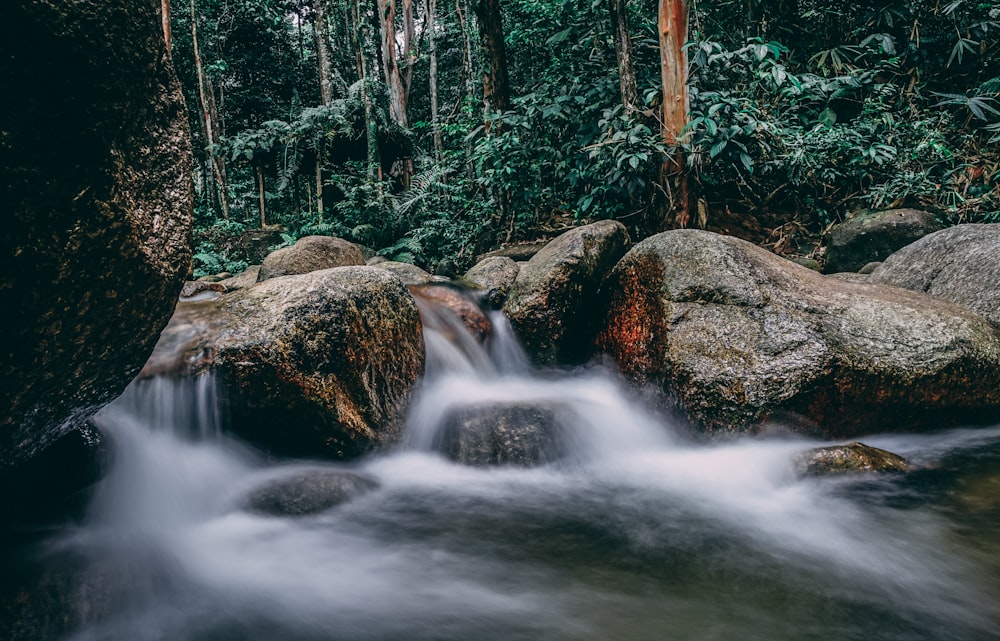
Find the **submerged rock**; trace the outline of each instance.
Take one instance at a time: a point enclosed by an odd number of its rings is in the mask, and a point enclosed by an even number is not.
[[[599,289],[610,270],[631,244],[625,226],[616,221],[601,221],[566,232],[545,246],[520,269],[503,309],[529,355],[538,363],[546,365],[569,362],[580,362],[590,356],[590,339]]]
[[[858,212],[844,222],[834,226],[831,230],[827,245],[826,262],[826,273],[857,272],[870,262],[883,260],[893,252],[931,233],[941,229],[941,225],[929,212],[913,209],[894,209],[892,210]]]
[[[191,262],[192,159],[188,121],[181,90],[164,45],[158,5],[148,2],[99,1],[51,2],[8,0],[0,4],[0,84],[6,92],[0,110],[0,199],[4,216],[0,244],[0,306],[4,313],[0,344],[0,467],[14,466],[80,425],[99,407],[119,395],[141,366],[170,315]]]
[[[871,472],[885,472],[904,473],[910,470],[910,465],[903,457],[888,451],[866,445],[858,441],[850,444],[816,448],[797,454],[793,460],[797,474],[801,476],[822,476]]]
[[[210,300],[179,304],[142,374],[190,375],[207,370],[217,371],[230,397],[230,430],[276,453],[339,458],[354,456],[398,438],[402,412],[413,386],[423,371],[424,351],[417,308],[407,290],[392,273],[372,267],[341,267],[270,280]]]
[[[502,307],[506,300],[520,270],[520,265],[510,258],[503,256],[495,256],[484,259],[468,270],[463,279],[469,285],[481,291],[483,303],[491,309],[498,309]]]
[[[365,265],[365,259],[357,246],[341,238],[324,236],[306,236],[299,239],[294,245],[274,251],[263,260],[258,276],[258,282],[281,276],[301,274],[336,267]]]
[[[767,421],[790,421],[804,433],[840,437],[886,430],[918,430],[1000,413],[1000,332],[979,316],[962,307],[922,294],[885,286],[848,282],[819,275],[744,241],[697,230],[677,230],[656,235],[637,245],[620,261],[607,282],[608,312],[597,345],[611,356],[628,379],[675,396],[690,419],[708,433],[755,432]]]
[[[894,253],[870,274],[872,281],[923,292],[965,306],[982,315],[1000,329],[1000,224],[967,224],[953,227],[931,234]]]
[[[559,439],[560,422],[559,413],[553,408],[535,404],[524,403],[520,404],[494,404],[465,408],[451,417],[442,432],[439,450],[452,460],[468,465],[485,466],[503,465],[526,467],[542,464],[560,458]]]
[[[260,487],[250,492],[243,502],[244,507],[250,511],[269,516],[293,517],[304,516],[324,511],[346,502],[377,488],[378,484],[375,480],[361,475],[340,470],[318,468],[307,470],[300,470],[267,482]]]
[[[422,285],[410,285],[408,289],[415,299],[433,306],[442,307],[452,312],[462,323],[470,334],[480,343],[484,342],[492,335],[492,326],[488,317],[475,301],[465,292],[453,286],[441,284],[426,284]],[[435,325],[430,323],[425,320],[425,325]],[[423,317],[424,307],[421,307]]]

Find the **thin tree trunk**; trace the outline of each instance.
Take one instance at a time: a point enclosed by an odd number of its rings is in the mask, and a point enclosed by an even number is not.
[[[195,0],[190,0],[193,51],[198,81],[199,96],[200,100],[208,145],[214,145],[218,143],[218,135],[213,122],[213,110],[209,103],[214,104],[214,97],[210,93],[203,71],[197,35],[197,16],[195,4]],[[219,196],[223,218],[229,218],[229,212],[226,181],[223,168],[219,158],[212,154],[212,166],[219,185]]]
[[[413,0],[403,0],[403,46],[402,59],[405,65],[403,73],[404,101],[404,105],[408,104],[408,98],[410,93],[415,57],[413,51],[416,39],[415,32]]]
[[[676,150],[666,165],[665,173],[674,185],[674,201],[675,221],[682,227],[687,225],[690,219],[690,200],[684,168],[684,157],[681,150],[688,112],[687,61],[683,47],[687,39],[688,11],[687,0],[659,0],[658,25],[660,48],[663,101],[663,128],[664,140],[668,145],[676,146]]]
[[[405,102],[406,98],[400,70],[398,65],[395,36],[395,0],[377,0],[378,5],[381,37],[381,47],[383,67],[386,83],[389,90],[389,112],[393,121],[403,127],[407,127],[406,106]]]
[[[481,47],[485,57],[489,63],[489,72],[484,78],[484,103],[487,125],[494,114],[498,114],[509,110],[511,105],[511,92],[507,66],[502,19],[499,0],[474,0],[473,7],[479,23]]]
[[[264,177],[263,167],[263,163],[257,163],[256,174],[258,186],[260,219],[261,229],[265,228],[267,224],[266,217],[266,203]]]
[[[322,155],[321,142],[317,143],[315,167],[315,178],[316,204],[319,224],[323,224],[324,207],[323,192],[322,163],[323,165]]]
[[[620,83],[620,90],[624,116],[630,119],[637,108],[638,101],[637,86],[634,70],[633,55],[627,20],[627,5],[626,0],[608,0],[608,7],[610,16]]]
[[[171,17],[171,13],[170,0],[161,0],[161,21],[167,53],[170,55],[172,50]]]
[[[438,108],[437,63],[437,55],[435,31],[436,0],[428,0],[426,20],[429,37],[429,91],[431,114],[431,125],[436,159],[440,162],[443,155],[443,142],[440,128]]]
[[[315,24],[314,31],[315,35],[321,100],[323,105],[329,105],[333,99],[333,77],[331,69],[331,55],[329,47],[328,26],[326,15],[326,9],[324,0],[316,0],[314,5],[315,13]]]

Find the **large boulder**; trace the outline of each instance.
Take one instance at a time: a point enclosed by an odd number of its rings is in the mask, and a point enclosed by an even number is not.
[[[423,371],[424,349],[417,307],[406,289],[392,273],[372,267],[342,267],[264,281],[249,288],[192,303],[181,302],[144,369],[142,375],[191,375],[210,370],[218,373],[229,396],[230,429],[270,451],[281,454],[347,458],[396,440],[401,426],[401,415],[412,388]]]
[[[275,277],[308,273],[314,271],[345,266],[358,266],[365,265],[365,260],[359,247],[341,238],[324,236],[306,236],[299,239],[294,245],[276,250],[265,257],[258,274],[258,282]]]
[[[607,275],[629,247],[630,240],[624,225],[616,221],[601,221],[566,232],[549,243],[520,269],[503,309],[526,350],[538,363],[546,365],[578,362],[590,356],[592,321],[600,287]]]
[[[467,284],[479,290],[484,304],[491,309],[498,309],[503,306],[516,279],[520,269],[519,265],[512,259],[504,256],[494,256],[483,259],[467,271],[463,278]]]
[[[6,91],[0,106],[0,207],[4,216],[1,245],[0,306],[4,311],[0,352],[0,468],[31,457],[120,393],[143,364],[173,308],[191,260],[192,158],[185,105],[164,44],[158,3],[114,0],[58,2],[8,0],[0,4],[0,84]]]
[[[924,292],[967,307],[979,313],[1000,329],[1000,224],[967,224],[953,227],[931,234],[894,253],[872,272],[871,281]]]
[[[930,212],[914,209],[895,209],[891,210],[859,212],[831,229],[827,243],[826,262],[826,273],[857,272],[870,262],[883,260],[893,252],[913,242],[926,235],[941,229],[941,225]]]
[[[895,429],[917,430],[992,413],[1000,408],[1000,332],[979,316],[962,307],[926,295],[892,287],[849,282],[823,276],[744,241],[697,230],[677,230],[656,235],[635,246],[617,265],[608,280],[608,312],[597,345],[610,354],[628,379],[673,394],[694,423],[710,433],[757,431],[769,421],[784,421],[806,433],[838,437]]]

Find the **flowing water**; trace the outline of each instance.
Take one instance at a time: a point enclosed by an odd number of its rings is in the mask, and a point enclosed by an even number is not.
[[[77,604],[88,623],[70,634],[72,641],[365,640],[544,641],[890,639],[1000,639],[1000,427],[865,439],[908,457],[921,469],[906,476],[797,479],[790,460],[794,453],[818,444],[799,440],[748,440],[712,445],[691,442],[666,419],[648,411],[606,372],[542,373],[530,371],[500,318],[489,352],[468,341],[446,317],[428,326],[429,371],[409,415],[404,442],[398,449],[349,465],[271,462],[219,431],[212,379],[139,381],[97,418],[113,445],[113,464],[95,494],[87,520],[60,538],[57,547],[86,559],[88,582]],[[436,451],[443,423],[461,408],[507,403],[535,403],[558,408],[563,424],[560,459],[532,468],[468,466],[449,461]],[[267,517],[242,508],[247,491],[279,475],[322,467],[347,470],[377,480],[378,488],[332,509],[299,518]]]

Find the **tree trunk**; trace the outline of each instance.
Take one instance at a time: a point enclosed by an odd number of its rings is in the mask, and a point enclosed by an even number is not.
[[[170,0],[161,0],[161,21],[167,53],[170,55],[172,50],[172,46]]]
[[[324,205],[323,196],[323,188],[322,165],[323,164],[321,143],[318,143],[316,151],[315,172],[315,179],[316,201],[318,220],[318,224],[323,224]]]
[[[502,19],[499,0],[474,0],[473,7],[479,22],[481,47],[485,57],[489,63],[489,72],[484,78],[484,103],[487,125],[494,114],[499,114],[509,110],[511,106],[511,92],[507,66]]]
[[[331,68],[331,55],[329,47],[328,25],[324,0],[316,0],[314,4],[315,12],[315,25],[314,30],[315,36],[321,99],[323,105],[329,105],[333,99],[333,89],[332,84],[333,78]]]
[[[436,159],[440,162],[443,155],[443,141],[439,123],[437,73],[437,55],[435,29],[436,0],[428,0],[426,20],[429,37],[429,91],[431,114],[431,125]]]
[[[192,38],[194,59],[197,74],[199,95],[208,146],[218,144],[218,132],[215,127],[213,117],[214,96],[210,91],[207,80],[204,75],[200,54],[197,35],[197,16],[195,4],[195,0],[190,0]],[[219,186],[219,199],[224,219],[229,217],[229,210],[224,166],[218,157],[212,152],[212,167]]]
[[[267,224],[266,219],[266,203],[264,177],[263,164],[258,162],[257,167],[256,176],[258,185],[259,205],[261,230],[265,228]]]
[[[688,104],[687,73],[687,59],[683,47],[687,39],[688,11],[687,0],[659,0],[658,25],[660,48],[663,101],[663,134],[667,145],[676,146],[675,152],[665,166],[665,173],[673,185],[673,208],[675,212],[675,220],[679,226],[686,226],[690,219],[690,206],[687,181],[684,172],[684,157],[679,145],[683,143],[684,129],[687,123]]]
[[[403,0],[403,46],[402,59],[405,65],[403,73],[404,99],[404,105],[407,104],[411,86],[413,68],[415,61],[413,50],[416,41],[414,18],[413,0]]]
[[[395,35],[395,0],[377,0],[380,22],[382,59],[385,78],[389,93],[389,112],[393,121],[403,127],[407,127],[405,92],[397,58]]]
[[[623,113],[626,118],[631,118],[637,107],[638,102],[637,85],[634,70],[633,55],[628,26],[626,0],[608,0],[608,7],[610,16],[620,83],[620,89],[623,108]]]

